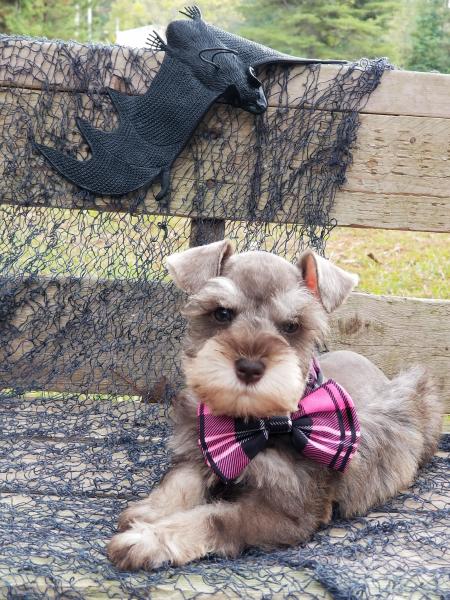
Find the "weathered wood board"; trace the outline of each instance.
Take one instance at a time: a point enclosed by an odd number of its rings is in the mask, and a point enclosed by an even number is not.
[[[58,280],[42,278],[1,282],[0,298],[14,298],[14,302],[0,324],[0,386],[30,390],[46,389],[56,391],[71,391],[99,393],[110,393],[149,396],[165,376],[173,385],[178,381],[179,345],[183,329],[183,322],[178,316],[182,296],[172,284],[150,283],[113,280],[97,280],[69,278]]]
[[[99,392],[151,396],[152,389],[164,375],[171,384],[179,383],[180,345],[183,333],[183,320],[177,317],[184,298],[171,284],[161,282],[147,285],[137,284],[134,292],[132,282],[79,280],[72,278],[56,283],[50,280],[30,281],[16,284],[14,295],[19,291],[20,302],[5,319],[0,330],[3,340],[0,349],[0,386],[65,391]],[[427,365],[440,384],[450,413],[450,383],[446,375],[450,370],[450,301],[387,297],[356,293],[332,316],[329,349],[346,348],[359,352],[372,360],[390,376],[415,362]],[[122,298],[129,310],[125,311],[118,306],[116,312],[101,310],[109,297]],[[36,334],[36,324],[42,316],[37,308],[46,313],[48,325]],[[157,311],[163,297],[165,308],[164,315]],[[87,299],[93,312],[85,315]],[[147,350],[151,342],[152,354]]]
[[[203,561],[201,574],[198,567],[166,568],[168,573],[153,574],[142,571],[135,573],[119,573],[107,559],[105,549],[107,542],[115,532],[118,514],[126,505],[126,501],[107,497],[101,499],[52,495],[35,496],[24,493],[3,493],[0,497],[0,532],[4,524],[8,524],[7,533],[15,538],[14,553],[8,544],[4,550],[8,559],[8,565],[0,561],[0,598],[18,597],[23,598],[82,598],[88,600],[134,597],[147,597],[153,600],[176,600],[201,599],[228,600],[238,597],[235,592],[237,585],[242,593],[239,597],[257,600],[261,599],[261,578],[265,579],[263,592],[281,600],[286,581],[295,582],[314,598],[326,600],[332,597],[311,574],[308,570],[261,564],[261,559],[246,556],[246,572],[240,575],[238,570],[215,564],[214,558]],[[25,569],[19,558],[25,554],[32,557]],[[49,570],[52,574],[51,581],[44,576]],[[92,556],[98,562],[93,569]],[[34,516],[30,532],[30,515]],[[248,577],[249,572],[254,574],[254,580]],[[83,559],[86,555],[91,559],[87,562]],[[28,535],[23,535],[24,524]]]
[[[348,170],[346,183],[337,194],[331,215],[341,226],[373,227],[443,232],[450,232],[450,195],[448,187],[448,174],[450,170],[450,119],[439,118],[364,114],[361,118],[361,126],[352,164]],[[168,203],[162,208],[155,199],[160,184],[153,185],[135,210],[151,214],[163,211],[173,215],[195,217],[203,214],[214,219],[246,220],[247,212],[245,201],[247,194],[246,177],[255,167],[256,160],[260,161],[260,168],[269,167],[273,158],[269,147],[263,147],[260,154],[256,152],[243,154],[241,148],[248,148],[255,140],[254,116],[230,107],[216,105],[206,116],[173,166],[171,183],[172,189]],[[24,196],[21,172],[16,172],[10,187],[2,192],[0,202],[26,205],[125,211],[129,209],[130,198],[101,198],[76,200],[77,188],[52,171],[42,156],[31,153],[20,168],[25,170],[32,186],[33,173],[45,171],[54,191],[51,203],[43,193],[29,193]],[[9,99],[11,115],[3,102],[3,124],[8,132],[10,147],[16,149],[29,143],[27,122],[31,120],[41,97],[37,91],[22,90],[20,95]],[[307,196],[307,189],[300,188],[295,194],[285,193],[282,208],[272,217],[274,222],[298,222],[303,193]],[[69,143],[81,139],[74,122],[80,106],[75,98],[68,113],[63,92],[52,96],[52,118],[66,110],[65,118],[73,123]],[[285,166],[280,182],[287,182],[292,172],[307,157],[301,148],[295,159]],[[45,136],[46,122],[40,124],[40,141],[52,144]],[[268,199],[262,194],[258,202],[258,210],[263,209]],[[192,159],[198,153],[206,158],[200,165]],[[17,121],[12,118],[19,105],[23,114]],[[88,106],[88,97],[81,97],[81,106]],[[0,174],[9,167],[6,162],[0,165]],[[6,98],[6,92],[0,90],[0,102]],[[270,119],[276,109],[271,108],[266,117]],[[314,139],[308,150],[314,152]],[[278,125],[281,129],[286,125],[281,121]],[[199,192],[203,198],[199,207]],[[82,157],[87,157],[87,146]]]
[[[0,528],[2,540],[0,570],[0,597],[44,597],[48,598],[79,597],[94,599],[127,597],[132,590],[137,597],[166,598],[261,598],[262,592],[274,598],[284,598],[289,587],[304,590],[305,597],[332,598],[321,585],[320,573],[307,563],[301,568],[269,556],[251,553],[225,566],[212,557],[201,561],[201,572],[196,564],[161,571],[154,577],[152,573],[119,574],[106,558],[105,545],[115,531],[118,515],[126,505],[127,499],[98,493],[87,497],[81,488],[70,495],[46,492],[45,486],[39,495],[24,486],[23,490],[15,492],[0,492]],[[321,531],[315,538],[298,550],[302,553],[316,556],[323,569],[330,560],[348,561],[349,567],[357,570],[367,568],[365,546],[370,546],[371,567],[376,569],[376,589],[367,589],[369,595],[389,594],[390,588],[384,589],[386,556],[401,560],[403,568],[397,572],[398,576],[409,577],[408,570],[422,564],[425,545],[427,549],[427,568],[417,583],[417,590],[432,590],[437,581],[433,574],[446,564],[445,529],[445,509],[448,503],[445,488],[428,489],[422,482],[428,475],[426,471],[421,473],[418,484],[392,501],[393,512],[381,508],[349,523],[340,521]],[[140,468],[136,465],[130,470],[128,462],[112,463],[112,478],[122,474],[130,480]],[[439,451],[431,468],[437,480],[444,482],[446,452]],[[70,462],[71,448],[68,444],[60,453]],[[417,534],[424,531],[427,526],[427,539]],[[402,524],[400,529],[392,529],[395,523]],[[339,556],[332,552],[339,545]],[[328,551],[324,558],[322,543]],[[358,543],[356,553],[354,545],[355,537]],[[50,572],[51,578],[44,576]]]
[[[0,490],[8,492],[14,492],[27,490],[31,493],[72,496],[81,495],[87,496],[130,498],[150,493],[152,483],[160,480],[168,466],[168,458],[166,450],[160,445],[154,445],[150,439],[130,445],[128,440],[121,444],[117,434],[111,439],[73,441],[22,437],[18,435],[0,440]]]
[[[437,382],[446,406],[446,412],[450,412],[450,386],[447,375],[450,369],[450,301],[380,296],[358,293],[353,293],[347,302],[331,316],[331,332],[328,346],[330,350],[345,349],[358,352],[370,359],[390,377],[414,364],[425,365],[434,376]]]
[[[3,396],[0,403],[1,436],[13,438],[20,432],[20,436],[58,441],[89,441],[94,444],[96,440],[107,439],[115,443],[121,439],[125,440],[130,439],[150,444],[167,436],[167,412],[169,408],[162,404],[148,403],[140,397],[128,399],[92,396],[66,395],[62,398],[59,394],[41,394],[38,392],[25,394],[22,398],[13,394],[9,397]]]

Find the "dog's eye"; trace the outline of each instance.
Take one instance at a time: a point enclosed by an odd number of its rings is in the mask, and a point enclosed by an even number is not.
[[[292,334],[296,332],[299,328],[299,324],[295,322],[286,322],[281,325],[281,329],[284,333],[288,334]]]
[[[231,322],[234,316],[234,314],[233,310],[222,307],[218,307],[213,313],[215,320],[221,323]]]

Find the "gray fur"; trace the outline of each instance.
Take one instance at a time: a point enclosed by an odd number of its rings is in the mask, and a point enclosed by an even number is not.
[[[111,540],[108,549],[111,558],[121,569],[154,568],[167,561],[180,565],[210,553],[234,556],[250,545],[267,548],[306,541],[321,524],[330,522],[333,503],[338,503],[341,514],[347,517],[364,513],[411,484],[419,467],[427,462],[435,452],[440,433],[442,409],[432,382],[423,368],[413,368],[390,381],[378,368],[365,358],[352,352],[332,352],[321,357],[321,364],[325,377],[335,378],[350,394],[355,402],[361,426],[361,443],[345,474],[329,470],[301,456],[280,437],[254,459],[231,490],[219,485],[216,477],[205,464],[197,443],[197,405],[200,398],[216,413],[234,416],[263,416],[290,412],[293,401],[301,396],[315,344],[326,333],[328,312],[343,301],[357,281],[351,275],[309,252],[294,266],[274,255],[256,251],[233,256],[229,243],[224,242],[189,251],[169,260],[175,280],[192,293],[185,310],[189,323],[189,334],[185,343],[184,366],[188,387],[174,403],[173,467],[158,488],[146,499],[130,506],[120,517],[120,533]],[[263,376],[250,390],[233,375],[233,361],[240,357],[262,360],[267,368]],[[213,311],[220,306],[234,310],[234,320],[223,325],[214,319]],[[298,322],[299,330],[289,335],[282,330],[286,322]]]

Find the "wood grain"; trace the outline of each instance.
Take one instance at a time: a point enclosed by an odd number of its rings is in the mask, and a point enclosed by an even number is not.
[[[18,283],[12,293],[20,299],[20,304],[5,317],[0,334],[0,385],[4,387],[20,387],[71,392],[78,391],[141,395],[152,401],[152,390],[164,375],[170,383],[179,382],[180,345],[183,333],[183,321],[177,316],[184,298],[169,284],[162,282],[143,285],[130,282],[65,279],[58,283],[47,280]],[[387,297],[356,293],[332,316],[329,349],[351,349],[366,356],[391,376],[414,363],[426,364],[439,382],[450,413],[450,383],[446,375],[450,370],[450,301]],[[35,324],[42,316],[37,309],[45,310],[48,326],[36,335]],[[117,309],[105,311],[106,303],[117,303]],[[161,298],[164,298],[165,314],[160,314]],[[86,298],[92,310],[86,314]],[[152,354],[147,350],[151,344]]]
[[[230,107],[218,106],[211,109],[174,165],[172,171],[172,190],[167,202],[162,206],[153,197],[159,190],[159,183],[152,186],[143,200],[136,203],[134,194],[119,198],[89,198],[66,180],[53,172],[42,156],[29,152],[11,175],[10,161],[14,152],[28,144],[28,128],[23,124],[32,119],[41,97],[39,93],[26,90],[11,98],[4,89],[0,96],[3,102],[0,120],[8,134],[9,143],[4,146],[5,155],[0,167],[0,175],[4,183],[0,203],[102,210],[128,211],[131,203],[134,211],[155,214],[165,212],[173,215],[214,219],[245,220],[249,217],[247,205],[249,190],[246,182],[257,161],[261,169],[270,173],[273,159],[269,145],[262,148],[259,155],[255,150],[243,152],[242,148],[253,147],[255,133],[253,116]],[[450,119],[366,114],[362,116],[357,144],[353,152],[353,163],[348,170],[346,183],[337,194],[330,216],[342,226],[348,226],[444,232],[450,232],[450,195],[448,184],[450,169]],[[301,222],[309,181],[306,176],[295,193],[283,193],[283,206],[270,218],[275,222],[291,223]],[[66,109],[65,117],[73,125],[69,128],[68,145],[75,147],[81,138],[74,123],[78,110],[75,98],[67,107],[65,94],[53,94],[51,115],[41,126],[40,142],[53,143],[44,133],[49,126],[48,119],[54,119]],[[280,172],[279,185],[286,183],[305,158],[303,150]],[[263,192],[257,202],[257,211],[262,212],[268,200]],[[49,201],[42,187],[47,180],[54,191]],[[13,116],[19,105],[24,114],[15,122]],[[82,106],[89,105],[89,99],[83,95],[80,101]],[[199,155],[206,157],[200,164],[194,158]],[[275,115],[275,109],[269,109],[267,119]],[[286,120],[280,120],[280,132],[286,125]],[[85,146],[81,158],[88,156]],[[314,139],[310,151],[314,152]]]
[[[429,73],[409,71],[393,70],[384,72],[380,85],[371,95],[366,105],[362,108],[362,113],[391,115],[420,116],[450,118],[450,107],[448,101],[448,97],[450,86],[450,75],[435,73]],[[306,77],[301,72],[301,67],[295,67],[300,74],[289,82],[288,95],[290,105],[295,105],[295,100],[302,95],[304,89]],[[320,80],[325,83],[334,77],[339,67],[331,65],[325,65],[321,67]]]
[[[331,333],[328,345],[329,350],[344,349],[353,350],[369,358],[390,377],[413,364],[425,365],[435,377],[446,405],[446,411],[450,413],[450,382],[447,375],[450,370],[450,301],[380,296],[358,293],[353,293],[347,302],[332,315],[331,324]]]

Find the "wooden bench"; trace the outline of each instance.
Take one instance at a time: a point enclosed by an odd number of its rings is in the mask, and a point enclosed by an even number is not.
[[[24,515],[31,505],[45,513],[46,497],[58,501],[61,515],[78,516],[88,522],[104,510],[111,515],[117,510],[116,502],[147,491],[150,476],[157,479],[164,469],[165,457],[154,470],[134,471],[123,446],[110,444],[119,424],[122,435],[132,430],[144,444],[143,458],[151,455],[151,441],[162,437],[157,425],[150,427],[148,420],[159,410],[138,399],[152,400],[164,376],[168,380],[174,379],[179,347],[156,334],[164,324],[153,319],[152,306],[165,297],[167,314],[175,316],[183,299],[168,282],[144,285],[129,280],[103,281],[66,277],[45,286],[45,298],[40,296],[44,279],[32,278],[13,282],[3,279],[0,289],[31,300],[20,309],[8,312],[0,328],[0,337],[14,326],[19,342],[13,360],[5,370],[0,344],[0,387],[74,393],[73,398],[34,394],[1,402],[3,468],[0,460],[0,507]],[[385,73],[380,87],[374,92],[363,111],[354,160],[343,188],[338,192],[332,214],[340,226],[440,232],[450,233],[450,102],[450,76],[394,71]],[[435,375],[450,413],[450,300],[391,297],[356,293],[334,316],[328,345],[329,349],[350,348],[370,358],[390,376],[414,362],[426,364]],[[122,90],[125,78],[132,93],[142,93],[148,85],[140,68],[145,60],[155,72],[159,64],[141,52],[121,48],[92,50],[80,45],[17,40],[9,42],[0,66],[0,126],[13,127],[4,99],[14,87],[32,112],[48,82],[42,74],[50,72],[54,98],[74,95],[84,104],[91,81],[77,79],[69,68],[75,57],[88,72],[94,51],[104,55],[104,66],[95,82]],[[159,341],[153,357],[131,363],[126,344],[114,358],[115,368],[99,376],[88,356],[90,350],[97,354],[104,346],[94,338],[69,378],[57,364],[48,365],[58,343],[60,365],[73,360],[71,344],[55,334],[61,323],[52,318],[52,310],[67,304],[66,322],[77,322],[77,294],[88,297],[90,286],[104,287],[104,297],[134,287],[136,302],[129,314],[116,317],[125,321],[131,338],[141,340],[139,332],[143,325]],[[178,185],[170,200],[169,214],[192,220],[191,244],[197,240],[197,213],[185,182],[200,176],[206,185],[205,207],[215,193],[227,198],[227,190],[241,182],[215,179],[211,164],[205,164],[200,174],[194,172],[189,145],[175,163],[172,176]],[[74,209],[73,186],[55,174],[53,183],[58,189],[57,201],[51,203],[42,195],[21,196],[20,189],[1,189],[0,210],[19,204],[42,209],[65,209],[73,211],[127,211],[127,202],[101,198],[81,202]],[[190,143],[201,145],[204,131],[215,132],[210,156],[219,162],[228,158],[219,150],[226,139],[229,154],[239,154],[239,136],[250,134],[253,117],[239,113],[239,124],[222,121],[223,106],[213,106]],[[213,214],[209,213],[211,239],[222,238],[226,222],[238,217],[227,212],[226,202]],[[91,580],[59,565],[58,578],[80,588],[86,597],[96,592]],[[33,324],[29,317],[41,304],[48,313],[49,330],[38,340],[31,340]],[[138,210],[153,215],[162,212],[154,197],[158,186],[150,189]],[[287,90],[292,103],[301,93],[306,80],[300,69]],[[0,559],[0,593],[20,579],[20,574],[3,570]],[[96,397],[78,398],[76,392],[124,394],[128,398],[120,403]],[[90,454],[104,457],[105,468],[99,473],[85,462]],[[212,591],[193,575],[186,589],[199,588],[206,596]],[[17,125],[15,144],[27,144],[27,130]],[[44,168],[42,157],[30,155],[27,169]],[[332,77],[337,67],[323,67],[319,76],[324,82]],[[40,50],[40,63],[29,62],[32,48]],[[30,364],[27,352],[32,342],[39,350]],[[17,453],[17,467],[13,474],[6,465]],[[276,88],[271,91],[269,111],[276,103]],[[85,331],[74,328],[70,334],[84,338]],[[129,71],[129,54],[134,53],[134,71]],[[108,588],[113,595],[117,582],[107,580]],[[46,455],[45,466],[35,469],[40,457]],[[139,354],[144,357],[147,349],[143,339]],[[0,164],[0,183],[7,164]],[[311,582],[311,591],[321,588],[317,582]],[[53,414],[51,422],[38,416]],[[75,121],[75,112],[64,117]],[[283,221],[281,214],[273,219]]]

